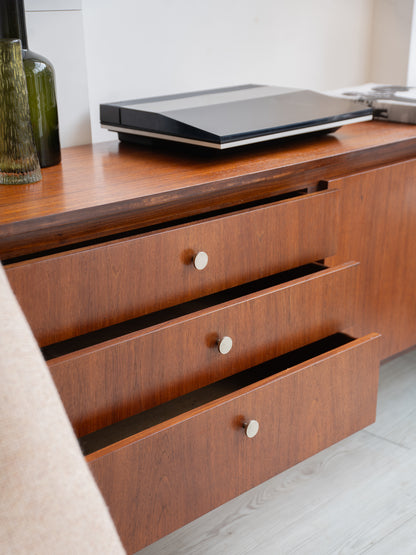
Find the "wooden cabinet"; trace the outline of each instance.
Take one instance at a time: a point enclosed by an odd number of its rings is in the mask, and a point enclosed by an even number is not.
[[[416,137],[412,126],[374,122],[349,126],[333,135],[270,143],[218,154],[175,146],[165,151],[114,143],[64,149],[62,165],[44,170],[42,184],[0,188],[0,252],[8,277],[42,350],[77,436],[128,552],[133,552],[279,472],[373,422],[375,416],[380,345],[383,357],[415,344],[414,249],[416,198]]]
[[[337,254],[327,260],[329,264],[336,264],[346,259],[360,260],[360,281],[355,300],[355,318],[351,333],[360,335],[366,330],[375,329],[382,334],[382,358],[387,358],[416,344],[416,161],[412,160],[329,181],[328,186],[338,190],[341,196]]]

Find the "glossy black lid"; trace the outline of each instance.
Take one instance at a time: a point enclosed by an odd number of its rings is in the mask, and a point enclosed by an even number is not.
[[[105,126],[114,126],[123,130],[142,131],[222,144],[248,139],[328,124],[341,125],[348,120],[365,116],[371,119],[372,110],[367,106],[348,99],[333,97],[309,90],[303,90],[257,85],[242,85],[242,86],[161,97],[104,104],[100,106],[101,123]]]

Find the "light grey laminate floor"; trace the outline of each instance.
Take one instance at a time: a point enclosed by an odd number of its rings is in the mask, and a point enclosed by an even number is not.
[[[296,554],[315,555],[338,554],[416,555],[416,349],[381,365],[378,411],[376,423],[253,489],[141,551],[139,555],[277,555]]]

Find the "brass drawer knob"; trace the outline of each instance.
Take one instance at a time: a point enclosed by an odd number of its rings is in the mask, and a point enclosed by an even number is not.
[[[224,355],[229,353],[231,351],[233,343],[231,338],[227,336],[222,337],[224,338],[219,339],[217,343],[219,352]]]
[[[248,421],[243,424],[243,428],[245,429],[245,433],[248,438],[252,438],[256,436],[259,430],[259,425],[258,421],[253,419]]]
[[[193,260],[193,264],[196,269],[201,271],[201,270],[205,269],[208,263],[208,256],[206,252],[202,251],[200,251],[194,256]]]

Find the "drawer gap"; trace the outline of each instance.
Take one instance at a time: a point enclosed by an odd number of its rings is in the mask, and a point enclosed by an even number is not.
[[[196,222],[206,219],[230,214],[244,210],[259,207],[266,206],[273,203],[298,197],[322,190],[320,187],[312,187],[293,190],[270,197],[266,199],[257,200],[234,206],[228,207],[183,218],[176,219],[163,223],[131,230],[72,244],[45,250],[30,254],[2,260],[2,264],[5,266],[16,263],[22,262],[56,254],[70,252],[73,250],[94,246],[111,241],[123,239],[155,231],[161,231],[173,227]]]
[[[338,333],[261,364],[177,398],[84,436],[79,439],[80,446],[85,456],[156,425],[232,393],[252,384],[279,373],[308,360],[354,341],[349,335]]]
[[[316,263],[312,263],[241,285],[172,307],[117,324],[41,348],[45,360],[49,360],[126,335],[185,315],[248,295],[286,282],[313,274],[326,268],[326,266]]]

